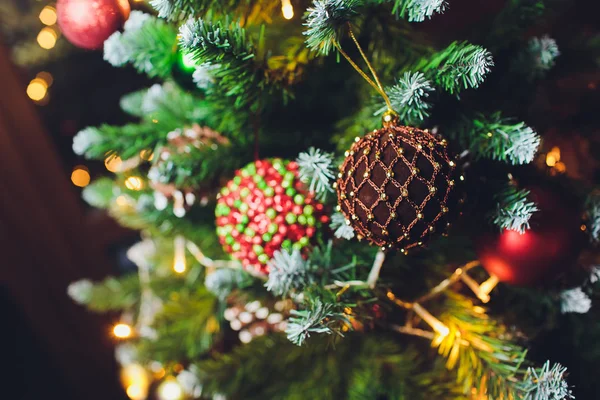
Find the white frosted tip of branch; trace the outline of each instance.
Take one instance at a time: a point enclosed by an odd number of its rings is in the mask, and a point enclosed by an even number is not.
[[[583,314],[588,312],[590,310],[592,303],[591,299],[587,296],[580,287],[572,289],[563,291],[560,296],[561,302],[561,313],[579,313]]]

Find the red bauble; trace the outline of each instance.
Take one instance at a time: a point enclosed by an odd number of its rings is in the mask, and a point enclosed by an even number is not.
[[[301,250],[309,245],[310,239],[322,223],[328,223],[328,218],[323,212],[323,205],[315,200],[313,195],[309,193],[298,178],[298,167],[296,163],[277,159],[269,159],[254,162],[237,171],[235,177],[221,190],[215,212],[218,236],[225,250],[241,262],[246,269],[264,274],[268,272],[267,262],[272,258],[274,252],[282,248]]]
[[[130,11],[130,6],[128,0],[58,0],[56,6],[58,19],[58,23],[62,32],[71,43],[81,48],[88,49],[97,49],[102,47],[105,40],[116,31],[122,28],[124,22],[128,19]]]
[[[480,262],[489,273],[498,277],[500,281],[515,285],[531,285],[553,279],[561,272],[573,266],[584,240],[579,228],[581,221],[578,213],[572,206],[556,196],[553,192],[540,188],[531,188],[531,198],[537,203],[539,210],[532,217],[530,221],[531,228],[523,234],[510,230],[505,230],[499,234],[485,233],[476,240],[476,247]]]

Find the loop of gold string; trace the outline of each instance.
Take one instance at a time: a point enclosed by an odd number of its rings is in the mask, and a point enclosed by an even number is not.
[[[376,83],[380,90],[380,92],[384,98],[389,111],[393,111],[391,105],[391,103],[380,82],[379,78],[363,50],[355,36],[350,23],[348,23],[348,27],[350,36],[355,44],[358,50],[370,71]]]
[[[334,45],[340,53],[351,65],[376,91],[380,94],[385,97],[385,95],[375,82],[357,65],[341,47],[338,43],[334,41]]]
[[[381,95],[384,100],[389,111],[394,112],[389,98],[385,92],[375,71],[355,36],[353,32],[350,24],[348,24],[349,33],[353,41],[354,42],[373,77],[375,81],[372,80],[350,57],[341,47],[337,41],[334,41],[333,44],[340,53],[361,76],[364,79]]]

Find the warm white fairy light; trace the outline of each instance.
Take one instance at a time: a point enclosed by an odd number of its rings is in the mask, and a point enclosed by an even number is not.
[[[282,7],[282,13],[284,18],[289,20],[293,18],[294,16],[294,10],[290,0],[283,0],[281,1]]]
[[[173,268],[176,273],[184,273],[186,270],[186,263],[185,254],[186,242],[185,238],[181,236],[177,236],[174,241],[174,259]]]

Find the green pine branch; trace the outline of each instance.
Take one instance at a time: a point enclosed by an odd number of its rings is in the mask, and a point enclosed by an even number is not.
[[[82,304],[91,310],[99,312],[115,311],[119,311],[130,308],[139,302],[140,294],[140,288],[138,274],[130,274],[119,278],[113,277],[109,277],[100,282],[94,283],[88,280],[80,280],[69,285],[68,290],[69,296],[78,303]]]
[[[254,12],[258,14],[262,11],[271,10],[275,4],[280,6],[280,0],[150,0],[150,4],[157,12],[159,17],[171,20],[184,20],[193,17],[204,16],[208,14],[215,15],[221,15],[228,14],[237,17],[247,15],[247,8],[252,7]]]
[[[216,298],[204,288],[200,286],[197,290],[173,292],[164,304],[162,309],[155,317],[152,327],[157,332],[157,339],[145,339],[138,345],[139,352],[153,361],[159,361],[165,363],[173,363],[188,359],[197,359],[211,348],[215,336],[219,330],[219,324],[215,317],[218,303]]]
[[[379,3],[393,3],[393,7],[392,12],[398,17],[406,18],[409,22],[420,22],[432,18],[433,14],[442,14],[448,7],[446,0],[374,0]]]
[[[423,59],[414,66],[411,70],[421,71],[437,85],[452,94],[458,93],[464,89],[476,88],[482,83],[494,64],[491,54],[485,48],[465,42],[454,42],[446,48],[436,53],[431,57]]]
[[[495,196],[497,203],[497,208],[491,215],[493,223],[502,229],[514,230],[522,234],[529,228],[529,221],[533,214],[538,211],[536,204],[528,200],[529,191],[524,189],[520,190],[509,184]]]
[[[335,47],[335,43],[339,42],[342,32],[346,27],[347,23],[351,21],[357,14],[356,9],[363,4],[363,0],[314,0],[312,7],[307,9],[307,14],[305,26],[307,27],[304,33],[307,37],[306,42],[309,48],[322,54],[327,55]]]
[[[259,78],[258,71],[253,60],[255,56],[253,44],[247,37],[246,30],[238,24],[224,25],[219,22],[211,22],[201,19],[187,21],[180,29],[180,44],[192,59],[200,65],[209,65],[215,67],[211,71],[214,78],[215,84],[211,89],[211,93],[233,99],[233,105],[238,109],[248,107],[254,104],[258,98],[260,92],[259,88],[265,84]]]
[[[107,39],[104,48],[104,59],[115,66],[122,66],[129,63],[133,65],[139,72],[144,73],[151,77],[165,78],[170,76],[172,69],[177,57],[174,47],[176,43],[177,31],[164,21],[138,11],[133,11],[129,19],[125,24],[123,33],[117,32]]]
[[[393,109],[398,112],[400,120],[409,125],[416,125],[429,116],[429,111],[431,104],[426,100],[434,90],[431,84],[421,72],[405,72],[402,78],[398,80],[398,84],[385,89],[392,104]],[[382,106],[376,113],[376,115],[382,114],[387,110],[387,106]]]
[[[369,335],[350,333],[333,346],[327,338],[316,338],[306,346],[299,347],[286,340],[284,335],[271,335],[258,337],[248,344],[235,347],[230,353],[214,355],[211,359],[197,362],[199,377],[207,396],[219,393],[231,398],[250,400],[272,399],[289,400],[317,399],[322,400],[350,399],[355,400],[382,398],[400,400],[466,400],[465,396],[460,396],[460,390],[444,370],[437,370],[433,373],[425,374],[418,372],[425,366],[422,360],[422,353],[408,344],[400,342],[395,338],[372,331]]]
[[[502,116],[500,111],[487,116],[479,113],[472,119],[464,118],[462,123],[454,130],[448,132],[451,137],[456,140],[465,148],[469,149],[470,153],[477,159],[482,158],[497,160],[515,165],[531,163],[538,149],[540,142],[540,138],[534,130],[522,122],[515,122]]]

